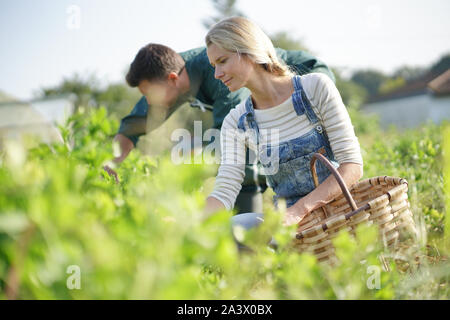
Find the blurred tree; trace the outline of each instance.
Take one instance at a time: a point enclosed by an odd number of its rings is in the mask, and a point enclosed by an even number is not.
[[[352,81],[364,87],[367,91],[370,97],[374,96],[379,93],[379,89],[381,84],[388,79],[388,76],[379,71],[375,70],[359,70],[354,73],[351,78]]]
[[[236,8],[237,0],[211,0],[216,11],[216,15],[208,18],[203,21],[203,24],[206,29],[210,29],[214,24],[225,18],[234,16],[238,16],[247,17],[243,12]],[[281,48],[287,50],[307,50],[302,41],[293,37],[286,31],[281,31],[271,34],[268,33],[269,37],[272,41],[275,47]]]
[[[215,16],[207,18],[203,20],[203,24],[206,29],[210,29],[214,24],[225,18],[233,16],[246,16],[240,10],[236,8],[236,0],[211,0],[217,14]]]
[[[139,91],[126,85],[126,84],[117,83],[115,84],[111,84],[104,90],[99,93],[97,97],[97,105],[101,105],[105,106],[110,114],[120,119],[127,115],[131,110],[136,103],[142,96]]]
[[[351,80],[347,80],[342,77],[339,69],[333,68],[333,72],[336,78],[336,85],[341,95],[343,101],[346,107],[357,110],[366,100],[368,96],[368,92],[365,87]]]
[[[398,76],[398,77],[388,79],[381,84],[379,88],[379,93],[382,94],[386,94],[390,92],[394,91],[394,90],[404,86],[406,84],[406,80],[402,77]]]
[[[417,67],[405,66],[407,65],[399,67],[395,70],[392,77],[395,79],[396,78],[402,78],[407,82],[409,82],[417,79],[424,75],[426,71],[426,68],[421,67]]]
[[[141,97],[140,93],[135,89],[131,88],[124,84],[118,83],[108,85],[105,89],[101,88],[99,79],[93,74],[83,77],[78,74],[75,74],[70,77],[63,79],[61,83],[53,87],[43,88],[39,93],[39,97],[51,97],[69,94],[75,94],[75,100],[74,105],[77,110],[80,106],[95,107],[102,105],[106,107],[109,114],[118,119],[124,117]]]
[[[80,105],[89,106],[95,106],[97,99],[101,92],[98,78],[93,74],[89,75],[83,79],[79,74],[75,73],[74,75],[68,78],[64,78],[62,82],[54,87],[42,88],[38,95],[41,97],[51,97],[58,96],[66,94],[74,94],[76,98],[74,103],[77,110]]]
[[[288,31],[280,31],[270,35],[269,36],[273,43],[275,47],[281,48],[287,50],[297,50],[308,51],[306,47],[305,47],[300,39],[296,39],[291,36]]]
[[[449,69],[450,69],[450,53],[449,53],[440,58],[440,60],[431,66],[430,71],[432,73],[437,75],[442,73]]]

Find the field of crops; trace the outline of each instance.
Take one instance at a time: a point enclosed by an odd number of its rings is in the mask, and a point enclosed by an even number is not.
[[[246,243],[255,250],[253,254],[239,254],[231,234],[229,212],[221,212],[204,221],[200,217],[205,198],[210,192],[217,165],[173,165],[169,151],[149,158],[134,150],[118,169],[120,183],[116,183],[102,168],[114,152],[111,141],[118,128],[118,121],[109,119],[104,108],[78,112],[62,130],[64,144],[24,146],[8,142],[0,152],[0,299],[448,299],[450,272],[448,257],[450,246],[450,219],[445,219],[446,208],[450,209],[450,132],[447,125],[428,125],[405,133],[392,129],[384,132],[372,121],[368,121],[355,111],[352,116],[362,149],[364,161],[364,178],[381,175],[398,176],[409,181],[408,193],[418,232],[418,238],[404,249],[402,259],[393,259],[379,244],[377,230],[373,227],[359,228],[356,239],[343,231],[334,241],[339,264],[332,267],[318,263],[313,255],[289,251],[293,230],[281,227],[281,219],[266,200],[266,223],[260,228],[244,235]],[[280,245],[275,251],[266,245],[267,234],[273,234]],[[389,271],[385,270],[380,261],[380,253],[387,257]]]

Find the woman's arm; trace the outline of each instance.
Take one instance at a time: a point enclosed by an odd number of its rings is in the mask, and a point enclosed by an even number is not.
[[[206,204],[203,213],[203,217],[206,218],[207,218],[216,212],[220,210],[226,209],[223,203],[219,200],[213,197],[209,196],[206,200]]]
[[[299,200],[292,206],[286,210],[284,222],[285,225],[291,225],[300,222],[308,213],[332,201],[337,196],[342,193],[341,189],[337,181],[333,175],[331,175],[315,189],[307,195]],[[362,177],[363,173],[363,169],[362,165],[354,163],[342,163],[337,170],[343,179],[346,185],[350,187]]]
[[[327,76],[316,74],[312,74],[304,76],[305,80],[304,84],[305,92],[314,106],[316,106],[329,140],[330,146],[336,159],[341,166],[337,169],[347,186],[349,187],[358,181],[363,176],[363,163],[359,143],[354,131],[351,120],[339,93],[334,83]],[[285,221],[287,225],[296,223],[305,217],[306,214],[331,201],[342,192],[334,176],[330,175],[327,179],[314,190],[300,200],[287,210]]]
[[[205,213],[211,213],[223,209],[231,210],[234,206],[235,201],[242,187],[241,185],[244,179],[245,171],[246,152],[245,147],[245,142],[237,129],[237,122],[243,110],[238,106],[229,113],[224,119],[221,131],[221,163],[216,177],[214,189],[207,199],[206,204]]]

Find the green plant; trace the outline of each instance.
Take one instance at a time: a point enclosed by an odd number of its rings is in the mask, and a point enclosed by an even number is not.
[[[411,184],[410,196],[415,212],[431,217],[422,221],[435,237],[412,251],[400,264],[394,254],[378,246],[377,233],[373,227],[359,227],[356,238],[342,232],[334,241],[340,263],[333,268],[317,263],[315,256],[293,252],[290,245],[294,229],[281,227],[281,215],[267,207],[265,223],[261,227],[245,233],[240,230],[232,231],[254,250],[253,254],[240,254],[233,240],[229,212],[222,211],[206,220],[201,219],[202,208],[209,189],[207,185],[217,169],[217,165],[174,165],[167,153],[152,158],[134,151],[117,170],[120,180],[118,184],[102,170],[103,163],[112,157],[113,147],[109,144],[119,124],[109,118],[104,108],[81,110],[61,129],[64,143],[40,146],[30,149],[16,143],[7,143],[0,156],[0,289],[0,298],[17,299],[377,299],[448,298],[448,266],[445,261],[446,251],[441,248],[443,229],[448,236],[448,223],[431,211],[445,212],[442,178],[440,127],[430,126],[417,132],[403,135],[388,133],[393,140],[375,139],[374,144],[364,144],[364,159],[366,163],[366,177],[383,173],[407,177]],[[270,235],[277,240],[279,247],[275,251],[266,245]],[[390,270],[384,270],[383,255]]]

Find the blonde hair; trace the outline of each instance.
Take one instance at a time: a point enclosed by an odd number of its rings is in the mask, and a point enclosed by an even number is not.
[[[213,26],[206,35],[205,40],[207,46],[213,44],[225,50],[247,55],[253,62],[259,65],[269,72],[279,76],[294,75],[285,64],[278,59],[275,49],[270,39],[261,29],[261,28],[247,18],[239,17],[232,17],[220,21]]]

